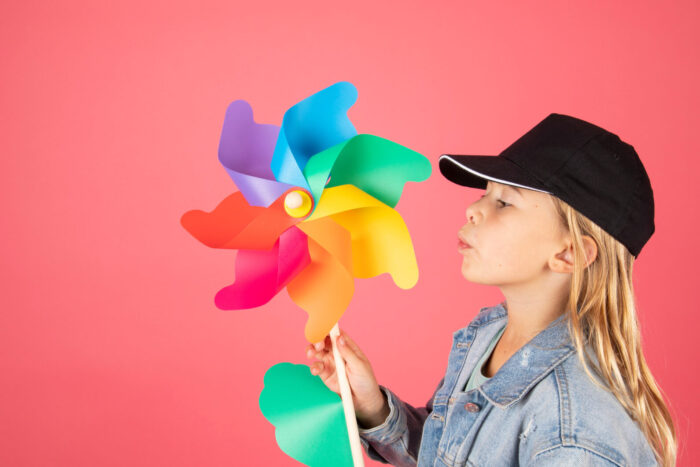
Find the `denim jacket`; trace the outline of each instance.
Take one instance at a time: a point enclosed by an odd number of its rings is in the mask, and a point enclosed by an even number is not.
[[[502,303],[496,306],[483,308],[467,327],[455,332],[445,375],[425,407],[416,408],[401,400],[391,390],[381,386],[388,399],[390,414],[382,425],[369,429],[360,429],[361,441],[370,458],[398,466],[505,466],[516,465],[557,466],[645,466],[658,465],[649,444],[640,429],[611,392],[596,385],[584,371],[569,336],[566,315],[562,315],[516,352],[493,376],[477,388],[463,392],[468,378],[493,337],[507,321],[507,312]]]

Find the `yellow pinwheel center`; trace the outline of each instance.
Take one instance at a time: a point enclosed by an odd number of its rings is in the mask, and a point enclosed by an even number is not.
[[[306,216],[310,212],[313,205],[313,202],[310,196],[304,191],[298,190],[294,190],[285,196],[284,204],[286,212],[293,217],[298,218]]]

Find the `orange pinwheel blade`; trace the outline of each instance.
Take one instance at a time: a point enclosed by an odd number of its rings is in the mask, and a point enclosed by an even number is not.
[[[349,233],[330,218],[323,218],[315,221],[299,223],[297,227],[307,234],[311,263],[295,277],[287,286],[287,290],[292,300],[308,313],[308,318],[305,329],[305,338],[312,343],[319,342],[327,335],[343,314],[350,302],[354,291],[354,281],[352,275],[351,239]]]
[[[278,237],[290,227],[298,223],[299,219],[289,216],[284,209],[284,194],[268,207],[250,206],[240,191],[229,196],[219,203],[213,211],[209,212],[198,210],[192,210],[185,213],[181,218],[181,224],[190,234],[204,244],[212,248],[233,249],[269,249],[273,247]]]

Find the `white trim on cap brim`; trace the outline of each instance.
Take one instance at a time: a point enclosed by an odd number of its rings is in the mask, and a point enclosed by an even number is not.
[[[490,176],[480,173],[468,167],[463,165],[448,155],[442,154],[439,159],[440,161],[444,158],[450,161],[459,167],[473,174],[486,179],[497,182],[509,185],[515,186],[548,194],[552,194],[551,192],[519,184],[509,181],[503,180]]]

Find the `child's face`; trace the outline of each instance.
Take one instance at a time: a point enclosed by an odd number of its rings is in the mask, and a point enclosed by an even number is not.
[[[458,249],[463,258],[461,271],[464,277],[471,282],[499,286],[535,284],[550,271],[548,265],[550,259],[566,248],[566,230],[557,217],[554,204],[549,194],[489,181],[484,195],[468,207],[466,212],[467,222],[458,233],[460,240],[469,244],[472,248],[464,248],[464,244],[459,244]]]

